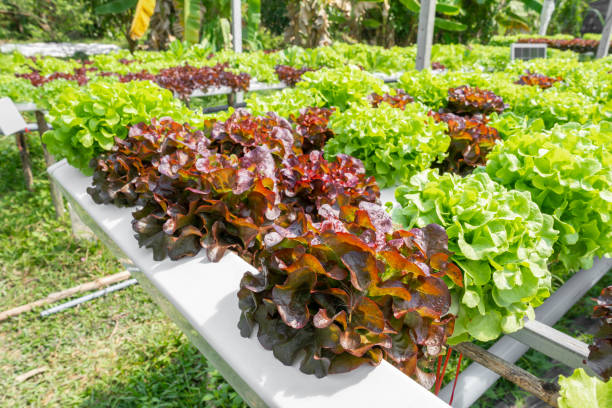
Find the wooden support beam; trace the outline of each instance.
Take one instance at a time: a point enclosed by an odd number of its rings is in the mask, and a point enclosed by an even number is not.
[[[24,176],[26,187],[29,191],[33,191],[33,180],[32,167],[30,157],[27,146],[25,136],[23,132],[19,132],[15,134],[16,142],[20,155]]]
[[[417,50],[416,69],[420,71],[421,70],[430,68],[431,50],[432,45],[435,20],[435,16],[436,0],[422,0],[419,17],[419,22],[417,38]]]
[[[478,346],[468,342],[464,342],[452,347],[472,360],[484,366],[517,385],[524,390],[536,396],[541,400],[554,407],[558,407],[557,401],[559,388],[558,384],[546,382],[526,371],[510,363]]]
[[[612,35],[612,1],[609,1],[603,29],[602,34],[599,45],[596,52],[596,58],[602,58],[608,55],[609,48]]]
[[[47,168],[55,163],[55,159],[48,151],[45,144],[42,140],[42,135],[48,130],[48,126],[42,111],[38,110],[35,113],[38,126],[39,135],[41,139],[41,143],[43,151],[45,163]],[[63,217],[64,213],[64,206],[61,193],[53,179],[48,175],[50,183],[50,192],[56,215],[59,218]]]

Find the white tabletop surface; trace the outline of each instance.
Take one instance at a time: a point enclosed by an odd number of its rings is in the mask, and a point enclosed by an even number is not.
[[[377,367],[363,366],[349,373],[328,376],[322,379],[301,373],[297,367],[285,366],[274,358],[273,354],[262,347],[254,335],[248,339],[241,337],[237,325],[240,314],[237,297],[240,279],[245,271],[255,269],[233,253],[227,253],[219,263],[209,263],[203,253],[195,257],[179,261],[154,261],[150,249],[139,248],[131,227],[131,209],[95,204],[86,192],[91,180],[63,160],[49,168],[49,172],[62,187],[92,218],[135,264],[162,295],[176,308],[198,333],[227,363],[251,390],[241,390],[239,384],[231,379],[231,374],[221,372],[242,396],[248,395],[252,389],[268,407],[315,408],[370,407],[415,407],[424,408],[447,407],[449,406],[385,361]],[[262,402],[250,401],[247,396],[247,402],[257,406]]]

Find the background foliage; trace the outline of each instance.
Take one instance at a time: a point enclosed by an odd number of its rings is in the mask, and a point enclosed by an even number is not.
[[[418,0],[381,0],[377,1],[325,0],[290,1],[285,0],[243,0],[243,23],[245,48],[250,49],[275,48],[280,46],[280,38],[297,45],[316,46],[339,40],[347,42],[363,42],[385,46],[413,44],[416,38],[420,5]],[[27,40],[60,41],[91,39],[103,39],[130,43],[125,36],[134,7],[125,7],[131,1],[103,0],[4,0],[0,5],[0,40]],[[434,43],[478,42],[486,43],[496,34],[534,33],[538,29],[541,0],[446,0],[438,2]],[[216,50],[228,48],[230,44],[230,0],[196,0],[189,2],[190,22],[199,22],[198,41]],[[146,41],[148,46],[158,49],[165,48],[174,38],[182,38],[185,28],[182,16],[186,0],[158,0]],[[556,5],[549,28],[549,33],[562,33],[580,36],[584,16],[593,10],[590,6],[591,0],[559,0]],[[188,33],[195,33],[190,25]],[[100,6],[107,11],[101,13]]]
[[[66,41],[74,40],[107,38],[113,40],[121,38],[121,34],[116,24],[116,18],[109,16],[95,15],[94,9],[107,0],[3,0],[0,4],[0,39],[17,40]]]

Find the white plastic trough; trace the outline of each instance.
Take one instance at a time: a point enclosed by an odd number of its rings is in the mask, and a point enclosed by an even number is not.
[[[86,191],[92,180],[62,160],[49,168],[48,172],[54,178],[83,220],[114,253],[162,309],[179,327],[251,407],[277,407],[288,408],[389,407],[448,408],[447,404],[385,361],[376,367],[363,366],[349,373],[328,376],[321,379],[301,373],[298,368],[285,366],[260,345],[255,335],[248,339],[242,338],[237,327],[240,314],[237,297],[240,279],[245,271],[255,269],[235,254],[227,253],[219,263],[211,263],[202,255],[179,261],[154,262],[151,250],[139,248],[131,227],[131,209],[95,204]]]

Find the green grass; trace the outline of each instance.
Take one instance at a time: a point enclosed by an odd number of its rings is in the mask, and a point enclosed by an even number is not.
[[[137,285],[46,318],[37,317],[42,308],[0,324],[0,407],[187,407],[196,406],[219,407],[244,407],[242,400],[220,375]],[[50,198],[40,144],[35,133],[29,139],[33,161],[35,191],[31,194],[25,188],[19,157],[13,138],[0,138],[0,311],[42,298],[52,292],[68,288],[122,270],[107,249],[98,242],[77,241],[72,238],[68,217],[56,221]],[[575,321],[590,314],[594,303],[589,297],[597,296],[602,287],[612,284],[612,276],[609,274],[554,327],[588,342],[591,338]],[[502,401],[511,406],[524,406],[528,394],[502,378],[476,403],[474,407],[491,407]],[[536,352],[530,350],[517,364],[538,376],[542,376],[551,369],[563,366]],[[46,371],[21,383],[16,382],[16,376],[40,367],[47,367]],[[447,368],[445,383],[454,379],[457,357],[455,352]],[[471,363],[464,358],[462,368]]]
[[[39,318],[40,308],[0,324],[0,407],[186,407],[197,406],[218,407],[241,407],[245,405],[235,392],[168,318],[159,309],[139,286],[135,286],[46,318]],[[49,194],[41,148],[36,133],[28,138],[33,162],[35,192],[30,193],[25,188],[19,157],[13,138],[0,137],[0,311],[42,298],[51,293],[120,271],[120,266],[105,247],[98,242],[77,241],[72,238],[68,216],[56,221]],[[46,371],[21,383],[16,382],[16,376],[40,367],[47,367]]]

